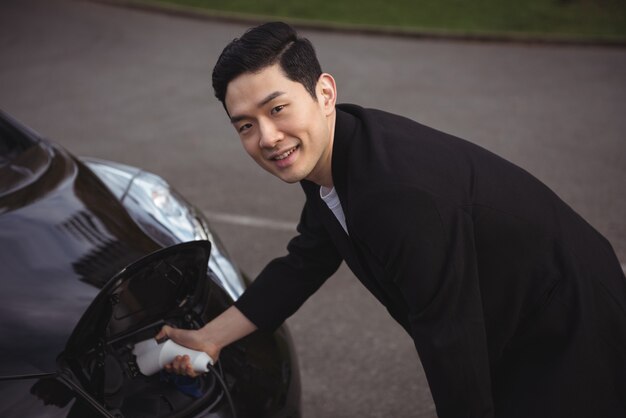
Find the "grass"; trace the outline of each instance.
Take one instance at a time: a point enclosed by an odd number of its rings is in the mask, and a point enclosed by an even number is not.
[[[286,18],[306,19],[329,22],[392,27],[413,30],[429,30],[468,34],[519,34],[531,36],[548,36],[584,39],[626,41],[626,0],[521,0],[515,1],[493,0],[388,0],[383,2],[375,0],[223,0],[158,0],[154,2],[177,4],[221,11]]]

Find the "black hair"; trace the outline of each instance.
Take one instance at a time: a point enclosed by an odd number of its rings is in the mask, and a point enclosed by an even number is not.
[[[230,82],[241,74],[258,72],[267,67],[278,63],[288,79],[301,83],[314,99],[316,98],[315,87],[322,72],[313,46],[309,40],[298,36],[295,30],[288,24],[281,22],[270,22],[247,30],[241,38],[236,38],[227,45],[222,52],[213,70],[212,80],[215,96],[224,105],[227,87]]]

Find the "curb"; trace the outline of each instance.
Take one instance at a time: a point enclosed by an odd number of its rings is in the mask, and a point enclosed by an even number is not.
[[[524,44],[622,48],[626,48],[626,39],[596,38],[581,38],[565,36],[542,34],[531,34],[511,32],[459,32],[440,30],[342,23],[274,16],[239,13],[185,6],[165,2],[141,0],[86,0],[92,2],[114,6],[201,20],[207,20],[248,25],[252,26],[271,21],[281,20],[300,30],[307,30],[376,36],[383,36],[450,41],[459,41],[489,43],[507,43]]]

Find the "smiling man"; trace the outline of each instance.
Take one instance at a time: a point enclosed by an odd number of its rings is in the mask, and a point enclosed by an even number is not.
[[[235,304],[200,330],[178,330],[165,326],[157,338],[168,337],[217,358],[222,347],[258,329],[272,331],[296,311],[345,260],[357,277],[411,336],[421,359],[440,417],[626,417],[626,281],[610,244],[542,183],[520,168],[475,145],[396,115],[353,105],[336,105],[337,90],[333,76],[322,72],[310,41],[299,37],[288,24],[270,23],[252,29],[226,46],[213,71],[213,86],[248,154],[264,169],[288,183],[299,182],[307,197],[295,238],[288,243],[288,255],[272,260]],[[193,375],[187,358],[178,358],[167,370]]]
[[[323,100],[314,99],[301,83],[287,78],[279,63],[275,63],[256,73],[248,72],[237,77],[228,84],[224,105],[247,153],[263,168],[272,174],[289,183],[293,183],[305,179],[332,188],[331,161],[335,115],[335,81],[329,74],[321,74],[315,85],[316,92]]]

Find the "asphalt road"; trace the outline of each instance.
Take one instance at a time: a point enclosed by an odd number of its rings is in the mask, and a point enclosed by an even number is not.
[[[213,225],[242,268],[254,277],[271,257],[283,254],[304,199],[298,185],[287,186],[259,169],[245,154],[219,103],[211,96],[210,77],[212,67],[225,43],[244,32],[245,26],[182,18],[77,1],[3,0],[0,4],[0,107],[78,155],[87,155],[137,165],[162,175],[213,219]],[[304,32],[315,43],[323,68],[337,78],[340,100],[393,111],[475,142],[524,167],[548,185],[611,241],[623,264],[626,257],[626,49],[452,42]],[[302,372],[304,417],[435,417],[433,402],[411,341],[344,267],[288,321],[297,343]]]

